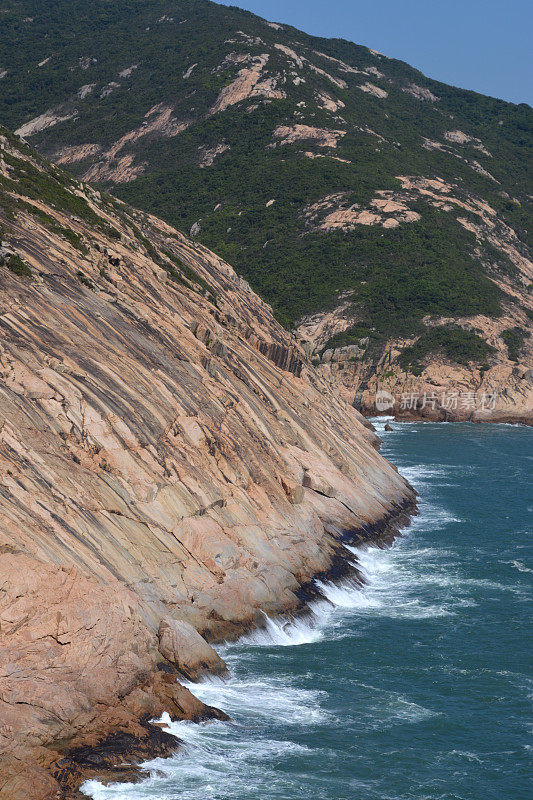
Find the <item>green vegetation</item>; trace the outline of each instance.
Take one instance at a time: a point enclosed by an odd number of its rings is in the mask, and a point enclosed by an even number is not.
[[[501,337],[507,348],[510,361],[518,362],[520,358],[520,354],[525,341],[529,334],[523,329],[517,326],[507,329],[502,332]]]
[[[128,202],[138,203],[186,229],[195,219],[201,218],[201,240],[231,263],[273,307],[280,321],[291,327],[305,314],[334,305],[339,292],[351,289],[380,329],[400,330],[403,325],[428,313],[455,315],[485,313],[490,316],[498,313],[500,292],[487,276],[478,259],[472,255],[476,246],[475,237],[460,227],[450,215],[421,202],[422,220],[385,233],[380,226],[363,226],[349,234],[338,232],[305,232],[301,209],[330,191],[360,182],[359,170],[353,169],[353,176],[337,174],[345,165],[326,163],[317,168],[311,159],[287,158],[282,162],[269,153],[257,161],[252,148],[247,156],[228,164],[218,177],[224,187],[213,184],[216,172],[211,173],[207,192],[198,186],[199,170],[142,178],[119,191]],[[230,192],[239,193],[239,202],[230,201],[216,212],[212,212],[213,200]],[[193,201],[211,205],[209,212],[195,210],[183,219]],[[180,185],[183,198],[179,214],[174,211],[175,185]],[[373,192],[364,185],[358,191],[358,201],[367,203]],[[269,197],[277,197],[275,205],[264,209]],[[376,184],[387,187],[389,178],[376,179]],[[371,168],[367,162],[365,183]],[[304,184],[305,193],[297,187]]]
[[[83,242],[81,236],[71,229],[59,224],[55,218],[48,214],[40,208],[30,203],[21,200],[17,200],[15,205],[17,210],[26,212],[38,218],[46,227],[50,232],[58,234],[64,238],[75,248],[83,254],[88,253],[88,248]]]
[[[144,168],[132,182],[106,186],[124,201],[158,215],[186,233],[199,221],[198,239],[228,261],[271,304],[280,323],[291,328],[305,315],[337,306],[339,298],[351,295],[353,328],[328,342],[328,348],[369,338],[367,356],[377,355],[387,338],[421,336],[414,348],[428,342],[425,317],[499,316],[503,301],[512,303],[495,281],[517,282],[517,268],[500,248],[466,230],[456,219],[480,226],[479,216],[463,207],[437,208],[421,195],[405,201],[422,219],[393,228],[360,224],[351,232],[317,230],[310,225],[304,209],[334,193],[344,193],[347,202],[368,210],[379,192],[403,193],[397,175],[439,178],[454,186],[453,194],[462,204],[483,201],[517,234],[517,247],[526,255],[533,191],[523,165],[531,159],[533,115],[528,105],[515,105],[433,81],[403,62],[387,58],[345,40],[316,38],[287,26],[275,31],[251,13],[201,0],[65,0],[6,0],[3,8],[0,65],[9,72],[0,100],[1,119],[14,128],[58,105],[65,119],[30,138],[44,154],[55,154],[65,147],[93,143],[105,150],[132,130],[142,130],[151,109],[169,106],[175,120],[189,125],[175,137],[153,133],[128,142],[116,157],[131,156],[133,165]],[[46,173],[25,163],[20,178],[24,192],[119,239],[120,233],[76,194],[79,184],[59,169]],[[269,53],[264,78],[283,76],[283,98],[245,100],[217,114],[210,113],[221,89],[231,83],[246,62],[226,59],[233,52],[243,59]],[[128,219],[124,221],[135,231],[149,256],[166,270],[169,280],[189,286],[216,301],[213,288],[171,252],[161,253]],[[345,131],[334,150],[309,140],[272,147],[275,127],[297,124]],[[278,44],[291,48],[334,79],[289,61]],[[460,345],[448,331],[448,343],[436,343],[443,353],[474,352],[473,343]],[[326,92],[344,103],[336,113],[320,107],[316,96]],[[223,143],[228,147],[210,165],[199,167],[202,153]],[[5,193],[16,190],[8,177],[0,177],[5,212],[17,211]],[[367,80],[389,93],[381,100],[359,90]],[[81,177],[98,156],[70,164],[73,173]],[[473,139],[460,145],[445,138],[450,130],[461,130]],[[125,209],[112,196],[103,196],[104,204],[121,218]],[[422,100],[408,93],[412,83],[431,94]],[[295,85],[289,77],[292,70],[305,72],[305,81]],[[358,72],[347,71],[330,59],[340,59]],[[79,88],[95,85],[81,101]],[[64,233],[82,253],[83,243]],[[119,74],[136,65],[127,76]]]
[[[13,253],[4,257],[0,257],[0,264],[5,266],[14,274],[19,277],[32,279],[32,273],[28,264],[17,254]]]
[[[439,354],[459,364],[467,365],[471,362],[482,363],[495,349],[487,344],[477,333],[454,325],[433,327],[425,331],[414,344],[404,349],[398,359],[399,364],[403,370],[411,372],[416,375],[420,375],[423,369],[423,363],[429,354]]]
[[[356,345],[360,347],[365,351],[365,355],[370,355],[379,349],[379,347],[385,343],[386,337],[382,334],[359,324],[354,324],[344,331],[338,333],[329,339],[322,349],[322,354],[325,350],[340,348],[351,345]]]
[[[13,194],[21,194],[29,199],[44,203],[74,218],[79,218],[113,238],[120,238],[120,233],[101,216],[94,211],[85,198],[74,192],[80,188],[80,184],[67,173],[54,166],[50,168],[45,159],[41,159],[38,166],[4,151],[3,159],[10,166],[13,177],[0,176],[0,205],[9,218],[13,218],[16,212],[22,210],[39,217],[53,231],[67,238],[71,244],[84,253],[85,249],[80,238],[75,232],[62,226],[51,216],[34,205],[14,197]],[[15,146],[23,152],[26,150],[34,158],[40,158],[3,127],[0,132],[9,138]]]
[[[194,270],[183,262],[178,256],[166,249],[158,250],[153,244],[129,218],[126,223],[133,231],[138,241],[142,244],[151,260],[166,271],[170,279],[176,282],[187,286],[192,289],[201,290],[215,305],[217,294],[213,287]]]
[[[78,270],[76,274],[80,282],[88,288],[95,291],[95,285],[93,281],[80,270]]]
[[[214,303],[216,303],[217,294],[213,287],[201,276],[174,254],[167,250],[162,250],[163,254],[173,263],[169,264],[163,261],[162,265],[167,271],[172,280],[176,280],[183,283],[191,288],[201,289],[204,294]]]

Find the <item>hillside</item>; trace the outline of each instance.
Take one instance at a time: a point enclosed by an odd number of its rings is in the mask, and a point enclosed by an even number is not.
[[[526,105],[518,106],[432,81],[404,63],[346,41],[321,39],[259,18],[245,11],[198,0],[181,2],[153,0],[42,3],[8,0],[3,11],[4,35],[0,51],[2,119],[49,157],[84,179],[108,188],[117,196],[158,215],[218,252],[271,304],[277,317],[287,328],[296,327],[308,351],[317,355],[351,345],[358,363],[342,377],[346,387],[365,389],[375,374],[395,391],[410,386],[425,366],[470,367],[459,381],[475,390],[493,365],[499,370],[492,383],[500,387],[502,364],[507,384],[515,365],[530,361],[532,264],[527,239],[531,221],[531,186],[524,166],[531,160],[533,111]],[[328,373],[347,358],[343,349],[325,366]]]
[[[277,318],[287,327],[296,327],[308,352],[334,351],[324,370],[349,388],[372,388],[372,377],[398,394],[426,367],[469,367],[459,383],[475,390],[493,365],[499,371],[487,390],[509,381],[514,365],[530,359],[532,269],[527,241],[532,211],[525,167],[531,155],[532,110],[431,81],[406,64],[343,40],[320,39],[235,9],[204,2],[136,2],[53,3],[48,9],[35,2],[9,2],[3,16],[7,32],[0,53],[3,96],[0,107],[4,120],[46,154],[85,179],[105,186],[118,196],[163,217],[225,257],[273,307]],[[341,377],[336,373],[349,352],[356,361]]]
[[[220,713],[203,705],[175,680],[225,668],[207,642],[232,637],[264,621],[264,614],[298,612],[315,593],[314,575],[344,575],[350,568],[343,543],[384,535],[413,505],[413,490],[377,450],[378,439],[360,415],[334,396],[293,337],[275,321],[269,308],[224,261],[154,217],[141,213],[65,174],[2,127],[0,139],[0,800],[36,800],[77,797],[76,788],[90,773],[109,778],[131,777],[133,762],[176,748],[178,742],[148,722],[166,710],[176,718],[203,719]]]

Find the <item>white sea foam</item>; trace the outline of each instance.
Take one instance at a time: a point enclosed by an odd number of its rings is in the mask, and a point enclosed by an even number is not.
[[[353,582],[347,581],[339,583],[316,581],[316,585],[331,604],[336,607],[342,609],[348,609],[377,607],[381,604],[375,598],[371,597],[368,591],[363,590]]]
[[[457,750],[453,750],[449,755],[460,757],[472,762],[476,762],[480,764],[484,764],[484,760],[480,758],[477,754],[465,751],[465,752]]]
[[[299,780],[309,764],[329,751],[321,750],[320,736],[311,749],[290,740],[297,730],[338,724],[334,713],[327,710],[327,692],[306,688],[301,676],[282,672],[298,656],[286,648],[298,648],[300,663],[308,645],[321,641],[326,649],[329,640],[358,635],[381,618],[419,620],[458,615],[463,608],[476,604],[479,593],[513,590],[497,581],[465,576],[461,571],[459,555],[440,532],[464,522],[437,503],[436,488],[473,472],[469,467],[440,464],[420,466],[399,464],[400,470],[421,493],[420,513],[406,533],[389,549],[349,548],[366,581],[362,588],[349,579],[337,584],[318,580],[316,584],[324,599],[312,603],[309,615],[285,620],[265,617],[265,626],[237,642],[220,649],[232,672],[229,680],[211,679],[189,687],[202,701],[227,711],[232,721],[196,725],[186,722],[175,723],[164,717],[167,728],[184,743],[175,757],[147,762],[151,777],[139,784],[104,787],[96,781],[86,782],[83,790],[96,800],[248,800],[251,796],[297,800],[305,799],[307,782]],[[343,725],[353,724],[357,730],[387,730],[394,726],[419,724],[435,716],[436,712],[389,688],[356,682],[358,703],[338,716]],[[276,768],[285,758],[302,760],[301,776]],[[457,750],[446,755],[475,763],[479,758],[474,752]],[[515,570],[530,571],[522,561],[508,561]],[[281,669],[272,675],[272,660],[279,662]],[[395,431],[385,434],[387,442],[395,442]],[[368,796],[384,798],[374,786]],[[415,422],[409,434],[421,430]],[[271,666],[264,675],[263,661]],[[522,691],[521,675],[515,681]]]
[[[201,683],[185,684],[197,697],[207,704],[222,708],[233,718],[245,718],[249,721],[267,719],[276,719],[287,725],[312,725],[325,720],[328,716],[321,708],[321,701],[326,698],[326,693],[319,690],[310,690],[294,686],[289,678],[282,675],[270,676],[266,678],[259,676],[249,679],[232,676],[227,680],[205,680]]]
[[[520,572],[529,573],[533,573],[533,569],[526,566],[521,562],[517,560],[513,560],[509,561],[502,561],[499,563],[508,564],[512,566]]]
[[[415,546],[416,538],[410,533],[405,541],[401,540],[389,549],[347,547],[354,554],[354,561],[366,580],[364,587],[349,579],[338,583],[316,580],[315,585],[326,599],[311,603],[310,612],[305,618],[291,619],[287,621],[267,619],[265,628],[254,632],[244,640],[244,644],[258,647],[293,646],[344,636],[346,616],[358,615],[365,618],[384,617],[421,619],[455,614],[459,608],[475,604],[467,590],[469,586],[475,586],[475,580],[465,581],[453,572],[454,554],[446,549]],[[433,527],[444,527],[453,517],[435,508]]]
[[[438,713],[418,704],[414,703],[399,695],[395,695],[391,693],[391,695],[380,700],[365,708],[365,726],[369,728],[378,729],[387,729],[399,724],[413,724],[438,716]]]
[[[322,639],[322,629],[321,622],[328,611],[320,604],[316,604],[306,617],[293,618],[284,620],[280,619],[273,619],[264,613],[264,626],[255,630],[240,639],[241,643],[259,646],[292,646],[312,643]]]
[[[88,781],[80,788],[94,800],[178,800],[218,800],[222,798],[248,800],[250,787],[266,796],[282,796],[276,789],[290,788],[291,781],[277,775],[274,769],[276,762],[290,756],[300,756],[309,753],[308,748],[286,740],[259,739],[236,735],[231,726],[215,723],[208,726],[174,722],[164,719],[167,724],[166,730],[180,738],[184,743],[180,751],[170,758],[152,760],[142,765],[150,776],[139,784],[128,783],[105,786],[95,780]]]
[[[426,496],[428,486],[431,485],[433,488],[445,486],[457,485],[449,482],[450,478],[459,479],[467,475],[471,475],[476,471],[473,467],[461,465],[444,464],[426,465],[421,465],[403,464],[396,459],[395,462],[401,474],[416,488],[423,488]],[[446,479],[445,483],[438,479]]]
[[[173,757],[145,762],[142,767],[149,772],[149,777],[140,784],[116,784],[105,787],[96,780],[87,781],[81,789],[95,800],[144,800],[150,798],[162,800],[207,800],[211,798],[236,798],[246,800],[250,787],[263,792],[265,796],[284,796],[273,791],[276,786],[281,792],[290,791],[290,780],[276,775],[275,766],[280,759],[297,756],[303,758],[311,752],[308,747],[289,740],[250,735],[254,727],[276,720],[284,724],[311,726],[321,718],[319,704],[320,692],[296,690],[278,680],[270,685],[261,681],[240,681],[231,678],[227,683],[211,681],[193,685],[195,693],[205,701],[223,707],[233,715],[233,722],[217,721],[200,725],[194,723],[172,721],[167,713],[161,719],[166,731],[176,736],[181,742],[180,750]],[[313,754],[321,752],[314,749]]]

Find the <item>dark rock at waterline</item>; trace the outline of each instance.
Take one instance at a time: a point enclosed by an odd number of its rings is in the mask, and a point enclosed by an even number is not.
[[[168,756],[182,745],[181,739],[163,730],[162,723],[153,722],[151,715],[145,715],[124,729],[96,739],[93,743],[67,749],[52,767],[51,773],[60,788],[61,797],[70,800],[85,797],[77,788],[86,780],[97,777],[100,782],[106,784],[110,782],[135,782],[147,777],[147,773],[139,764],[149,759]],[[184,707],[178,708],[184,692],[193,697],[169,675],[165,675],[161,680],[166,685],[175,705],[172,715],[200,722],[216,719],[227,721],[230,717],[218,709],[200,703],[194,697],[195,709]],[[116,716],[120,717],[120,710]]]
[[[147,773],[136,764],[150,758],[167,756],[181,745],[180,740],[146,719],[140,720],[141,732],[136,734],[125,732],[112,734],[93,746],[83,746],[69,750],[57,763],[53,775],[63,792],[72,797],[84,796],[76,790],[82,781],[97,774],[99,781],[105,784],[112,781],[120,782],[141,780]]]

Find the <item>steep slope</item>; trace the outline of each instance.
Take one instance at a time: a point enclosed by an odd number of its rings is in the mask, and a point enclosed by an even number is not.
[[[175,673],[195,676],[205,669],[225,669],[206,641],[231,637],[264,620],[263,613],[295,612],[304,605],[316,573],[342,574],[348,567],[342,542],[371,537],[400,522],[414,501],[410,486],[376,450],[377,438],[363,418],[331,393],[294,338],[274,320],[269,308],[225,262],[165,224],[71,178],[4,129],[0,130],[0,648],[0,798],[9,800],[71,795],[88,771],[117,775],[115,766],[177,745],[147,721],[167,709],[173,716],[199,718],[219,713],[202,705],[175,681]]]
[[[531,186],[524,167],[531,155],[532,110],[431,81],[407,65],[346,41],[321,39],[238,10],[199,0],[179,2],[153,0],[38,3],[34,0],[7,0],[2,20],[6,32],[0,50],[2,118],[45,153],[87,180],[102,183],[123,199],[156,213],[223,255],[271,305],[278,319],[288,327],[296,326],[309,353],[354,346],[333,354],[334,376],[349,357],[358,363],[344,374],[344,385],[372,397],[375,377],[395,393],[431,386],[436,368],[440,387],[478,391],[484,374],[485,388],[502,398],[500,417],[528,418],[523,375],[531,366],[531,287],[533,271],[526,239],[531,219]]]

